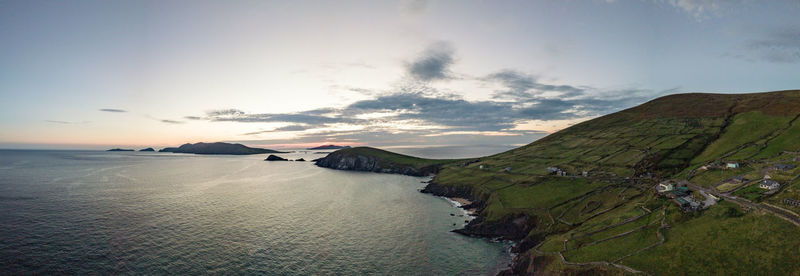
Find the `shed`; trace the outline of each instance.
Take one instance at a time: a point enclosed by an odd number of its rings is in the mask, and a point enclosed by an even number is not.
[[[685,196],[689,194],[689,190],[688,187],[676,187],[672,192],[675,196],[680,197],[681,197]]]
[[[740,167],[739,163],[734,162],[730,162],[726,164],[726,167],[729,168],[738,168]]]

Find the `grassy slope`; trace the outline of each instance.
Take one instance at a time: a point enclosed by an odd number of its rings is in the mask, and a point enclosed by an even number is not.
[[[790,275],[797,272],[800,267],[797,256],[800,240],[796,239],[798,232],[797,226],[770,215],[760,214],[750,214],[740,217],[727,217],[724,213],[725,209],[736,207],[732,204],[724,203],[717,207],[710,209],[700,217],[690,219],[686,221],[673,223],[674,227],[666,231],[666,243],[642,254],[626,259],[622,263],[635,267],[647,268],[649,272],[658,275],[674,274],[679,270],[682,274],[691,275]]]
[[[800,91],[779,92],[737,95],[691,94],[667,96],[630,109],[581,123],[520,148],[485,158],[480,162],[465,167],[447,166],[436,179],[437,183],[447,185],[466,185],[472,187],[476,194],[489,199],[484,215],[490,220],[517,213],[539,214],[541,226],[533,231],[548,234],[541,250],[563,250],[563,240],[573,235],[579,235],[616,224],[642,213],[640,206],[670,208],[671,202],[649,196],[649,184],[629,187],[645,195],[630,199],[624,204],[572,227],[560,222],[552,223],[549,217],[560,218],[571,223],[591,215],[579,213],[590,205],[589,199],[568,201],[579,195],[611,184],[601,179],[615,175],[631,177],[647,172],[654,172],[662,177],[683,176],[691,169],[712,161],[739,161],[745,164],[752,159],[774,158],[782,151],[800,151],[800,123],[794,122],[800,111]],[[797,244],[783,242],[766,234],[774,231],[784,236],[799,236],[800,229],[770,215],[748,214],[740,218],[728,218],[719,215],[725,205],[718,205],[697,218],[672,210],[671,223],[674,227],[663,231],[667,238],[666,243],[619,261],[632,267],[661,274],[676,271],[703,273],[764,270],[779,273],[783,269],[798,268],[786,262],[800,258],[787,252],[797,249]],[[623,255],[642,249],[658,240],[655,232],[658,225],[651,225],[630,235],[565,253],[569,261],[612,261]],[[620,225],[570,242],[572,246],[608,237],[640,227],[662,216],[654,213],[641,220]],[[733,171],[710,171],[691,180],[709,186],[738,174],[758,174],[764,165],[752,164]],[[557,166],[574,173],[589,171],[594,176],[589,179],[571,179],[555,177],[543,177],[548,166]],[[616,202],[617,198],[604,193],[593,198],[595,202]],[[792,196],[800,195],[800,189],[792,186],[787,189]],[[781,192],[769,201],[776,205],[783,197]],[[752,234],[756,225],[762,227],[760,234]],[[605,204],[593,213],[598,213],[612,204]],[[506,167],[514,168],[510,173],[499,172]],[[681,252],[681,258],[672,259],[674,252]],[[765,243],[759,244],[753,235],[757,236]],[[485,170],[477,169],[481,165],[490,168]]]

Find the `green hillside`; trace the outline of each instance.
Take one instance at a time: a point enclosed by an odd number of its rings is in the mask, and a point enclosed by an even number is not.
[[[581,123],[519,148],[483,158],[478,162],[443,162],[439,160],[420,160],[403,157],[399,161],[442,166],[432,184],[449,190],[468,191],[482,204],[481,215],[483,219],[467,228],[484,229],[525,216],[535,226],[519,245],[514,273],[565,273],[620,274],[640,271],[653,274],[792,274],[800,270],[800,255],[796,255],[800,240],[800,208],[784,204],[783,199],[800,199],[800,154],[800,90],[749,94],[681,94],[662,97],[632,108]],[[699,189],[723,198],[719,203],[699,212],[683,212],[675,201],[659,196],[653,189],[660,181],[669,180],[692,187],[691,195],[699,202],[707,198]],[[767,195],[757,184],[766,175],[781,184],[781,189]],[[549,174],[548,167],[556,167],[567,176]],[[777,164],[792,165],[796,168],[775,170]],[[732,182],[737,175],[745,178],[743,182]]]
[[[685,94],[666,96],[629,109],[581,123],[519,148],[484,158],[467,166],[447,165],[435,179],[436,185],[465,188],[486,203],[482,213],[488,223],[524,214],[533,218],[537,226],[526,238],[527,248],[517,259],[516,273],[588,272],[609,274],[630,273],[617,265],[652,274],[735,274],[743,272],[775,274],[794,273],[800,266],[800,256],[795,254],[800,243],[796,239],[786,240],[785,236],[800,237],[800,227],[768,211],[766,203],[800,214],[800,208],[782,204],[784,198],[800,199],[800,183],[794,181],[800,173],[798,169],[786,171],[769,169],[777,163],[799,166],[800,136],[800,90],[751,94]],[[657,195],[652,188],[665,179],[685,180],[714,192],[737,191],[729,195],[750,206],[724,201],[700,212],[684,212],[672,201]],[[756,183],[726,184],[727,180],[739,175],[751,180],[761,179],[766,172],[784,186],[776,194],[766,196]],[[569,176],[549,175],[547,167],[558,167]],[[726,168],[726,163],[738,163],[740,168]],[[695,190],[694,196],[700,201],[706,198]]]

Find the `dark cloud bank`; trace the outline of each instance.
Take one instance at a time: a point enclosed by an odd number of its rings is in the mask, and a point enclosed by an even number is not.
[[[490,143],[511,141],[507,137],[517,137],[518,143],[526,143],[546,134],[540,131],[527,131],[513,130],[516,125],[531,120],[558,120],[583,118],[605,114],[620,110],[673,91],[656,91],[640,89],[616,90],[603,90],[587,86],[557,85],[542,82],[534,76],[513,70],[502,70],[473,80],[502,87],[493,93],[491,100],[469,101],[458,95],[443,93],[427,84],[433,81],[453,79],[453,73],[450,68],[454,61],[454,50],[449,44],[440,42],[430,46],[417,58],[406,64],[407,74],[412,78],[404,86],[393,91],[374,91],[368,94],[379,95],[373,99],[358,101],[342,108],[324,108],[292,113],[250,113],[235,109],[210,110],[203,116],[185,116],[190,120],[201,120],[248,123],[281,122],[290,124],[277,129],[251,132],[245,135],[254,135],[270,132],[287,131],[300,132],[298,138],[290,140],[261,140],[256,142],[269,143],[305,143],[334,139],[338,141],[367,142],[373,145],[390,144],[452,144],[458,140],[467,141],[476,137],[475,133],[489,133],[480,137],[481,141]],[[355,131],[301,131],[332,127],[338,124],[361,126],[365,128]],[[417,126],[419,129],[393,128],[390,124],[399,122]],[[385,116],[368,116],[382,113]]]

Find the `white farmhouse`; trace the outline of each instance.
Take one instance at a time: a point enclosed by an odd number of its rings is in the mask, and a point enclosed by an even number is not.
[[[668,182],[663,182],[658,185],[658,191],[663,193],[664,192],[672,191],[674,189],[674,185],[672,183]]]

